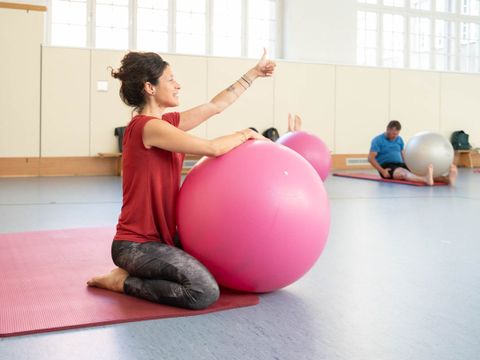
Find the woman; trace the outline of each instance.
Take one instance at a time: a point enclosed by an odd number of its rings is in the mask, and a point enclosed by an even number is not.
[[[123,293],[164,304],[192,309],[203,309],[214,303],[219,297],[219,286],[206,268],[195,259],[177,247],[180,245],[176,231],[175,206],[180,185],[182,165],[185,153],[210,156],[221,156],[249,139],[266,139],[251,129],[246,129],[212,140],[201,139],[186,132],[227,108],[260,77],[268,77],[273,74],[276,64],[267,59],[266,50],[256,66],[243,75],[234,83],[214,97],[210,102],[180,113],[176,112],[164,113],[167,108],[178,106],[180,86],[175,79],[171,67],[156,53],[129,52],[122,60],[120,68],[111,74],[121,81],[120,96],[127,105],[132,106],[138,114],[132,118],[125,131],[123,143],[123,204],[111,250],[113,262],[119,267],[107,274],[89,279],[88,285]]]

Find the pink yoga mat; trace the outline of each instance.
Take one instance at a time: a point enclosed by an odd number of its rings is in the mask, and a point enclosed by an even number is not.
[[[339,177],[351,178],[355,179],[375,181],[382,182],[402,184],[406,185],[419,186],[427,186],[426,184],[422,183],[408,181],[391,179],[384,179],[377,175],[368,173],[335,173],[332,175]],[[434,186],[443,186],[448,185],[445,183],[435,182]]]
[[[143,320],[196,315],[258,304],[259,300],[257,295],[237,292],[222,289],[221,296],[217,303],[205,310],[198,311],[182,309],[158,304],[126,295],[86,286],[86,281],[93,275],[110,271],[114,266],[110,256],[110,246],[115,231],[112,227],[106,228],[89,228],[4,234],[0,234],[0,337],[109,324]]]

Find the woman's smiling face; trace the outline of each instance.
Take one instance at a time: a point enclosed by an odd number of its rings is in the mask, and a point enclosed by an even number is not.
[[[159,106],[166,107],[175,107],[179,105],[179,92],[181,88],[180,84],[175,80],[174,75],[172,71],[171,66],[167,66],[164,71],[162,75],[159,79],[159,83],[155,87],[156,91],[154,96],[155,100]]]

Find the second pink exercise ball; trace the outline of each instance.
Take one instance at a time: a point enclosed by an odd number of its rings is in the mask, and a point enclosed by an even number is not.
[[[247,141],[246,143],[219,158],[204,158],[195,165],[187,176],[179,193],[177,212],[180,240],[185,251],[195,257],[209,269],[220,285],[237,290],[253,292],[268,292],[287,286],[299,278],[311,268],[319,257],[325,245],[329,230],[330,218],[328,198],[322,182],[308,162],[292,150],[274,143],[265,141]]]
[[[324,182],[328,176],[332,163],[332,158],[329,150],[325,143],[318,137],[305,131],[296,131],[292,132],[289,132],[278,139],[277,142],[292,149],[304,157],[315,169]]]

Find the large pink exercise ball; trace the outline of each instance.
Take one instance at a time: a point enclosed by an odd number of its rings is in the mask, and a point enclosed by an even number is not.
[[[304,157],[315,169],[323,181],[327,178],[332,164],[332,158],[329,150],[325,143],[320,138],[305,131],[296,131],[294,132],[289,132],[278,139],[277,142],[292,149]]]
[[[312,167],[296,152],[272,142],[262,141],[249,141],[219,158],[204,158],[195,165],[185,179],[179,194],[177,210],[179,235],[184,250],[195,257],[209,269],[220,285],[237,290],[253,292],[268,292],[287,286],[305,274],[314,264],[319,257],[325,245],[329,230],[330,218],[328,198],[322,182]]]

